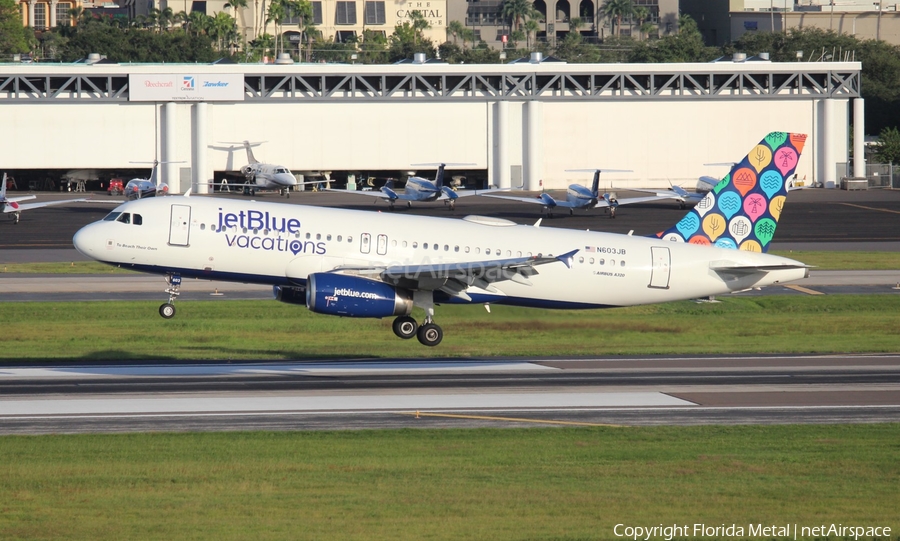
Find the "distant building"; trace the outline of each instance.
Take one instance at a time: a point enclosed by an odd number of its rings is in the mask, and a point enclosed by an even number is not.
[[[695,19],[707,45],[720,46],[737,39],[749,32],[783,32],[789,29],[817,28],[855,36],[860,39],[881,39],[893,45],[900,45],[900,14],[896,0],[752,0],[729,0],[725,2],[710,2],[706,0],[681,0],[682,12]]]

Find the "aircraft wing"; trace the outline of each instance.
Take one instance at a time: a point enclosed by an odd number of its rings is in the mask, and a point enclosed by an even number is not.
[[[4,208],[4,213],[20,212],[48,206],[87,201],[86,197],[78,199],[53,201],[49,201],[34,203],[17,204],[13,205],[7,204]]]
[[[493,293],[500,292],[490,284],[508,280],[525,285],[532,285],[528,278],[539,273],[534,267],[555,262],[561,262],[570,268],[574,255],[579,251],[577,249],[558,256],[534,256],[482,261],[440,264],[404,265],[376,268],[337,268],[333,272],[341,272],[355,271],[364,274],[379,274],[382,280],[393,285],[416,290],[439,291],[470,301],[472,300],[464,291],[470,287],[477,287]]]
[[[529,203],[541,204],[546,206],[546,201],[540,198],[536,197],[522,197],[507,195],[500,195],[489,193],[485,193],[483,192],[476,195],[481,195],[485,197],[490,197],[494,198],[511,200]]]
[[[618,206],[639,203],[674,199],[678,199],[681,197],[674,193],[664,194],[661,193],[654,196],[650,196],[618,199],[615,200]],[[610,203],[604,199],[601,198],[597,203],[596,208],[602,208],[609,207]]]
[[[480,195],[490,196],[494,197],[496,195],[490,195],[496,192],[505,192],[511,190],[511,188],[497,188],[486,190],[461,190],[455,191],[448,188],[444,187],[441,195],[438,200],[445,200]]]
[[[30,195],[26,196],[23,196],[11,198],[6,198],[5,202],[8,203],[17,203],[23,201],[36,199],[36,195]]]
[[[353,190],[331,189],[327,188],[324,191],[367,196],[376,197],[387,200],[409,200],[414,201],[416,200],[402,193],[398,193],[392,190],[388,193],[381,190],[361,191]]]

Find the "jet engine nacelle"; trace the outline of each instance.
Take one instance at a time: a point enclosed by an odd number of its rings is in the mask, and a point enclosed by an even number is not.
[[[296,287],[277,286],[273,286],[273,292],[275,300],[289,304],[295,304],[306,305],[306,294],[305,289]]]
[[[317,313],[350,317],[366,317],[377,318],[407,315],[413,310],[413,296],[410,291],[396,288],[383,282],[360,277],[329,273],[315,273],[308,276],[306,295],[306,304],[308,309]]]

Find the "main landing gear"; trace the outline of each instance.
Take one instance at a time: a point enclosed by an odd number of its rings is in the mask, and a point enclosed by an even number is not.
[[[440,326],[434,323],[433,318],[434,314],[433,291],[416,290],[414,293],[414,305],[424,309],[426,314],[425,320],[421,325],[417,325],[416,320],[407,315],[397,317],[394,321],[392,326],[395,334],[402,339],[409,339],[416,335],[419,342],[425,346],[434,347],[441,343],[443,336],[443,332]]]
[[[392,326],[395,334],[402,339],[412,339],[415,335],[421,344],[431,347],[436,346],[442,341],[443,333],[441,327],[434,323],[430,317],[425,320],[420,327],[413,318],[409,316],[399,316],[394,321]]]
[[[166,277],[167,289],[164,291],[169,294],[169,299],[167,303],[162,304],[159,308],[159,312],[162,317],[166,319],[171,319],[175,314],[176,310],[174,304],[174,302],[180,294],[179,290],[182,280],[181,276],[177,274],[167,274]]]
[[[291,197],[290,196],[290,188],[283,188],[279,190],[281,196],[285,196],[287,198]]]

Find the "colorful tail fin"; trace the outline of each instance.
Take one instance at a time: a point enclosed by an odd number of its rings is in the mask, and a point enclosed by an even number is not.
[[[768,135],[746,156],[732,168],[729,174],[720,182],[680,221],[673,227],[656,235],[666,240],[760,252],[766,252],[774,234],[788,191],[786,183],[795,170],[807,136],[803,134],[773,132]]]

